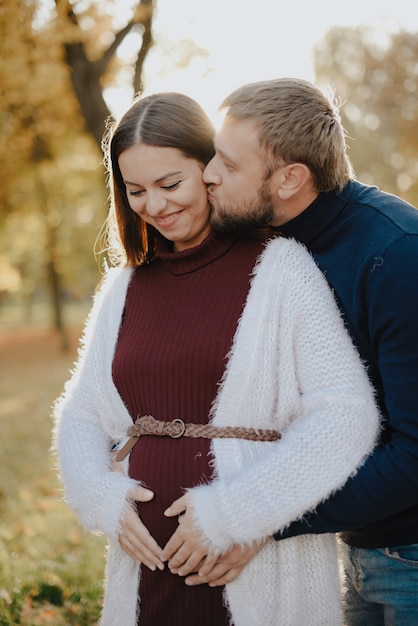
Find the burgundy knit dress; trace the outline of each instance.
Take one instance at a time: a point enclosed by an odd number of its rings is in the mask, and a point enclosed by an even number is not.
[[[250,274],[263,247],[261,242],[242,240],[212,232],[200,246],[181,252],[173,253],[159,243],[158,259],[135,270],[128,290],[123,321],[113,363],[113,378],[133,420],[139,415],[152,414],[156,419],[169,420],[179,418],[186,422],[207,423],[209,412],[225,368],[226,359],[249,288]],[[131,452],[129,474],[154,491],[155,497],[151,502],[139,504],[139,513],[142,520],[162,548],[177,527],[177,518],[164,518],[163,511],[176,499],[184,493],[184,489],[211,480],[210,440],[198,438],[171,439],[167,437],[143,436]],[[140,605],[139,626],[225,626],[228,622],[227,611],[222,601],[223,588],[210,588],[207,584],[188,588],[181,577],[171,574],[168,569],[152,572],[142,565],[139,589]]]

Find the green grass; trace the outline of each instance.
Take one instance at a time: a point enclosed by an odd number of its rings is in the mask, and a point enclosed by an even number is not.
[[[85,534],[63,500],[61,488],[54,466],[54,459],[50,452],[51,428],[50,408],[53,401],[60,393],[74,361],[79,331],[70,332],[70,352],[62,353],[59,338],[41,326],[30,329],[9,329],[0,329],[0,610],[0,626],[19,625],[35,626],[39,624],[91,626],[97,623],[101,606],[104,563],[104,538]]]

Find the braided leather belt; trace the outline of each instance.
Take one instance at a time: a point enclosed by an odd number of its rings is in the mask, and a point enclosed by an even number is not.
[[[168,436],[175,439],[183,437],[206,438],[236,438],[257,441],[276,441],[281,438],[281,434],[275,430],[258,429],[239,427],[218,427],[211,424],[202,424],[186,423],[180,419],[175,419],[171,421],[156,420],[152,415],[146,415],[137,418],[136,423],[127,429],[127,434],[130,438],[122,448],[118,452],[115,458],[117,462],[123,460],[132,449],[142,435],[147,435]]]

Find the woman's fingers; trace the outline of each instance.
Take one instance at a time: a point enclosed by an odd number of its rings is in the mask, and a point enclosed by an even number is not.
[[[121,531],[118,538],[121,548],[133,559],[144,564],[153,571],[157,568],[161,570],[164,569],[163,551],[142,522],[137,512],[133,507],[132,500],[144,502],[149,501],[154,496],[153,492],[142,487],[137,486],[128,491],[128,500],[127,505],[119,522]]]

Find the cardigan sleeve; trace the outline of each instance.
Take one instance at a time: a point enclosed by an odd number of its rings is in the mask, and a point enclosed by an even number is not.
[[[375,444],[380,422],[373,391],[359,357],[344,326],[332,294],[322,275],[309,256],[309,263],[297,254],[296,260],[304,269],[289,267],[282,263],[280,273],[285,283],[281,296],[280,325],[287,327],[280,336],[278,343],[286,343],[290,350],[284,352],[282,345],[276,346],[278,358],[284,354],[286,363],[277,363],[277,370],[288,371],[286,380],[294,381],[298,389],[299,403],[297,414],[290,418],[288,426],[280,441],[262,444],[262,453],[253,462],[225,478],[220,477],[211,484],[199,486],[191,490],[196,523],[216,550],[226,551],[235,543],[248,543],[268,536],[306,514],[332,493],[341,488],[349,476],[355,473]],[[233,442],[229,446],[243,445]]]
[[[120,421],[120,434],[124,433],[129,422],[129,417],[111,379],[111,362],[119,325],[121,309],[124,299],[118,286],[118,273],[109,276],[96,296],[82,339],[79,358],[70,380],[66,383],[63,394],[54,405],[53,416],[55,420],[53,446],[57,454],[58,465],[68,504],[77,513],[82,524],[87,530],[103,532],[111,538],[117,538],[119,519],[126,503],[126,494],[129,488],[137,483],[126,476],[111,471],[111,445],[113,437],[118,435],[116,424]],[[116,299],[113,293],[116,289]]]
[[[406,513],[405,520],[399,520],[399,526],[407,523],[408,511],[417,506],[418,476],[418,327],[417,319],[418,291],[414,282],[418,273],[418,236],[407,234],[392,244],[374,267],[369,280],[363,291],[367,293],[365,307],[368,312],[369,343],[374,353],[379,377],[376,383],[381,389],[387,416],[387,424],[381,445],[344,487],[302,520],[293,524],[282,533],[277,533],[277,538],[296,535],[308,532],[315,533],[346,531],[370,525],[370,534],[376,536],[377,532],[390,532],[391,526],[380,525],[378,529],[372,525],[398,514]]]

